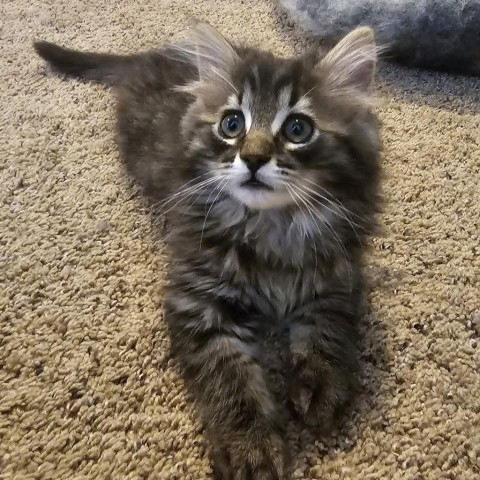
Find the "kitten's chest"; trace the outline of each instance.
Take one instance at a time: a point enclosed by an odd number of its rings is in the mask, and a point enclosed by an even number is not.
[[[265,315],[283,318],[303,304],[313,299],[323,286],[320,261],[318,254],[321,253],[309,228],[303,221],[304,217],[296,219],[274,212],[261,212],[256,215],[245,217],[230,230],[234,243],[226,256],[224,266],[230,278],[234,278],[248,304],[259,310]]]
[[[300,306],[314,299],[324,286],[319,260],[316,256],[316,250],[310,245],[294,246],[278,251],[278,243],[275,250],[269,250],[262,241],[251,241],[247,246],[243,245],[232,250],[227,256],[225,267],[233,277],[249,305],[254,307],[263,314],[277,318],[283,318]]]
[[[313,299],[322,287],[321,280],[315,273],[314,268],[308,268],[304,270],[264,269],[259,268],[250,275],[250,282],[246,284],[247,294],[254,304],[263,314],[280,319],[287,317],[289,313],[304,304]]]

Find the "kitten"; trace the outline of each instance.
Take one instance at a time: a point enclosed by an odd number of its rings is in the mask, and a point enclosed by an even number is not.
[[[372,233],[379,202],[379,136],[377,120],[371,109],[371,88],[377,58],[372,30],[364,27],[351,32],[323,57],[313,51],[296,58],[282,59],[257,49],[234,46],[209,25],[198,23],[191,41],[169,45],[159,50],[128,56],[78,52],[43,42],[35,43],[36,51],[58,71],[113,86],[118,99],[118,140],[127,168],[168,218],[170,230],[167,240],[171,257],[165,315],[171,334],[171,348],[183,370],[185,381],[196,401],[212,446],[216,479],[268,480],[289,478],[283,407],[276,394],[260,339],[271,331],[286,329],[289,364],[289,395],[295,408],[308,423],[326,428],[352,395],[357,363],[355,349],[362,288],[361,263],[365,240]]]

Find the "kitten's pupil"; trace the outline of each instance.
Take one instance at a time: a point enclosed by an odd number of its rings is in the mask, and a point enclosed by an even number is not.
[[[227,128],[231,131],[236,131],[236,130],[238,126],[238,122],[237,118],[229,118],[227,121]]]
[[[245,121],[242,112],[230,112],[225,114],[220,124],[220,133],[229,138],[233,138],[238,136],[244,131],[245,125]]]
[[[302,134],[303,130],[303,128],[301,124],[297,122],[293,125],[292,130],[292,132],[293,134],[298,136]]]

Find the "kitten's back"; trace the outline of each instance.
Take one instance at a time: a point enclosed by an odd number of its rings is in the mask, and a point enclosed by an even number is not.
[[[172,165],[173,162],[181,157],[176,150],[179,144],[178,138],[181,119],[190,100],[189,96],[175,88],[194,79],[195,71],[191,64],[185,61],[178,49],[172,46],[132,55],[119,55],[108,53],[83,52],[67,48],[45,41],[34,42],[34,47],[38,55],[48,62],[49,66],[59,73],[114,88],[117,96],[117,125],[118,143],[128,170],[139,182],[148,194],[158,200],[169,194],[175,187],[180,165]]]

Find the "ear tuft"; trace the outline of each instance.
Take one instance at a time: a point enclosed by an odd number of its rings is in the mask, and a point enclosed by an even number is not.
[[[374,33],[372,29],[368,27],[361,27],[354,30],[348,34],[322,59],[317,67],[322,73],[330,90],[335,92],[346,91],[354,92],[358,94],[369,95],[373,83],[378,53],[378,49],[375,43]]]
[[[199,79],[204,80],[214,76],[219,77],[228,76],[232,67],[239,58],[237,53],[229,41],[218,31],[208,23],[201,21],[195,21],[193,28],[193,34],[191,40],[180,46],[180,49],[190,57],[191,57],[198,69]]]

